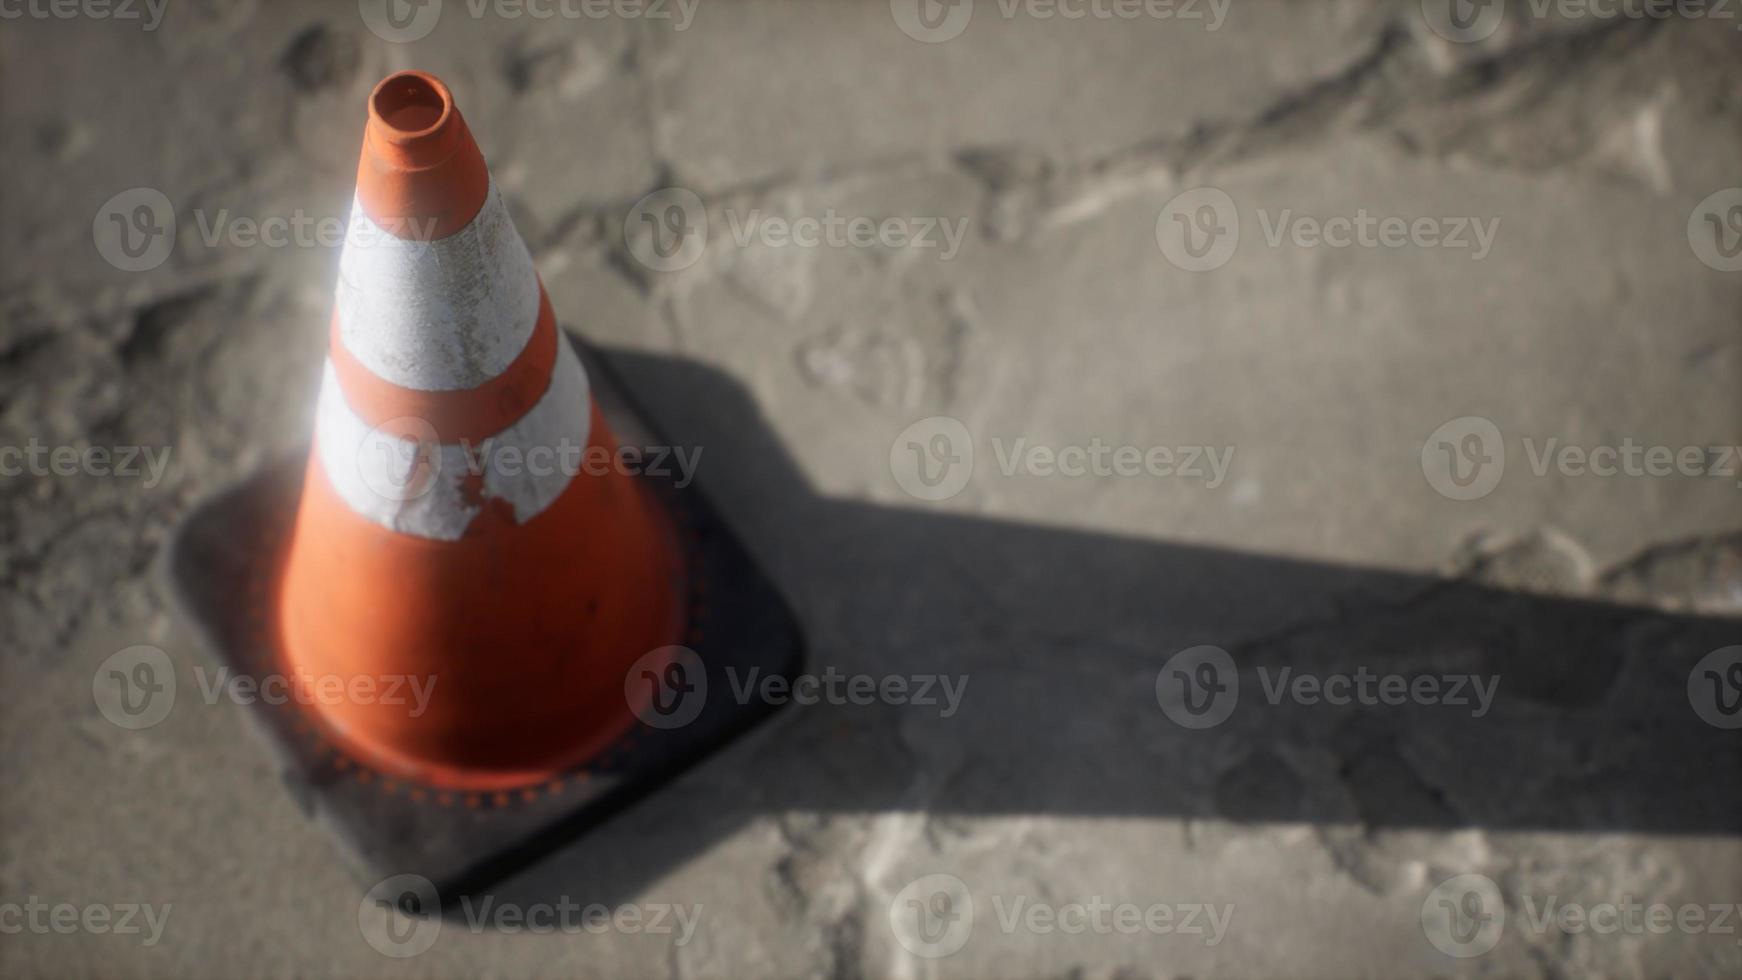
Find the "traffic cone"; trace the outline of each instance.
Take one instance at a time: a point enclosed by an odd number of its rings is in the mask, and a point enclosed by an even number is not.
[[[430,700],[421,714],[372,698],[317,703],[316,720],[354,754],[389,772],[435,785],[492,790],[537,782],[584,760],[635,722],[621,679],[638,657],[681,640],[685,585],[672,523],[629,474],[614,466],[583,470],[580,462],[616,458],[618,446],[591,401],[585,372],[568,344],[560,343],[552,308],[476,145],[445,86],[427,73],[401,72],[383,81],[372,95],[308,470],[282,595],[283,653],[293,675],[431,679]]]
[[[618,447],[674,447],[631,401],[603,356],[567,338],[449,90],[433,76],[412,70],[388,77],[372,92],[310,447],[205,502],[188,515],[166,546],[164,568],[177,608],[233,682],[342,695],[249,698],[245,703],[299,803],[334,832],[366,877],[413,872],[429,880],[445,904],[515,870],[659,785],[775,710],[773,704],[724,697],[732,671],[792,677],[803,651],[793,615],[690,479],[622,466]]]

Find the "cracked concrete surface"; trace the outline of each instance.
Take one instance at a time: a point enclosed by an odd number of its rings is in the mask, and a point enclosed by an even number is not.
[[[1742,445],[1742,274],[1710,267],[1690,247],[1690,220],[1712,193],[1742,185],[1742,38],[1735,21],[1582,16],[1516,2],[1483,40],[1448,41],[1417,1],[1234,2],[1216,31],[1186,19],[1045,19],[980,0],[965,31],[939,44],[914,40],[885,3],[702,2],[687,28],[635,15],[539,19],[451,1],[429,36],[401,45],[371,34],[355,3],[172,2],[155,32],[115,20],[18,17],[0,32],[0,446],[169,447],[162,477],[0,476],[0,902],[171,903],[161,943],[86,931],[0,934],[0,969],[9,976],[864,976],[927,977],[1736,976],[1742,930],[1611,931],[1532,922],[1544,903],[1742,903],[1742,731],[1706,724],[1690,706],[1689,673],[1710,652],[1742,641],[1742,476],[1596,476],[1546,447]],[[150,567],[168,531],[193,503],[307,438],[338,250],[239,240],[236,220],[345,218],[367,90],[402,66],[433,70],[453,88],[568,330],[612,349],[637,393],[676,442],[706,447],[699,478],[805,623],[815,671],[969,678],[959,714],[895,704],[798,706],[561,855],[502,886],[502,900],[702,904],[692,940],[625,932],[525,935],[449,922],[427,953],[389,960],[358,927],[362,890],[289,799],[233,707],[185,695],[162,725],[128,732],[93,704],[92,675],[115,650],[150,643],[187,679],[203,661],[168,615]],[[1263,701],[1285,670],[1500,678],[1492,713]],[[1113,903],[1232,905],[1226,937],[1006,927],[1010,902],[1060,907],[1097,898]],[[1495,223],[1491,250],[1305,246],[1275,222],[1362,213]],[[1022,446],[1229,447],[1227,477],[1055,475],[1005,462]],[[1157,677],[1177,652],[1204,643],[1229,651],[1241,674],[1239,711],[1205,731],[1182,727],[1158,702]],[[966,223],[959,250],[784,244],[745,224],[828,215]],[[116,269],[93,241],[106,201],[135,186],[161,190],[178,220],[168,259],[140,273]],[[1492,421],[1507,454],[1501,482],[1479,499],[1453,500],[1423,477],[1431,433],[1469,415]],[[961,421],[975,459],[962,491],[939,501],[905,492],[890,459],[910,424],[935,415]],[[1171,201],[1200,186],[1225,192],[1241,224],[1236,251],[1217,269],[1187,272],[1160,245]],[[1421,922],[1443,881],[1470,873],[1494,884],[1505,929],[1489,953],[1448,956]],[[944,873],[967,885],[974,932],[951,956],[916,954],[895,926],[909,882]],[[633,235],[645,195],[676,186],[698,196],[706,247],[683,269],[651,269]]]

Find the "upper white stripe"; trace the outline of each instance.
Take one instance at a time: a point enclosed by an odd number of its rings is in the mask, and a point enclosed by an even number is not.
[[[516,424],[475,445],[435,444],[438,435],[424,423],[426,448],[421,456],[419,444],[371,427],[349,406],[330,360],[325,369],[316,422],[316,444],[324,468],[336,492],[357,514],[394,531],[437,540],[457,540],[482,508],[461,492],[474,467],[483,467],[483,498],[502,498],[513,506],[517,521],[523,523],[542,512],[561,494],[581,465],[590,434],[590,396],[588,380],[570,345],[561,339],[550,385],[543,397]]]
[[[413,218],[394,228],[411,237],[401,238],[378,225],[355,198],[340,263],[336,301],[341,340],[353,356],[382,379],[403,387],[421,390],[471,389],[501,374],[525,346],[534,329],[539,311],[539,289],[533,262],[492,182],[480,211],[465,228],[445,238],[429,241],[428,226]]]

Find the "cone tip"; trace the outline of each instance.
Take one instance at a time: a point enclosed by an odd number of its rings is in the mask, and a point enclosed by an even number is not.
[[[457,115],[451,93],[445,84],[427,72],[408,70],[389,75],[376,86],[368,100],[368,129],[371,137],[394,148],[403,162],[415,166],[426,166],[436,163],[452,153],[449,132]]]
[[[429,72],[407,70],[388,75],[370,94],[358,180],[358,199],[370,217],[391,230],[407,220],[433,219],[435,227],[420,227],[419,232],[425,239],[447,237],[466,225],[477,214],[489,189],[489,177],[484,160],[447,85]]]

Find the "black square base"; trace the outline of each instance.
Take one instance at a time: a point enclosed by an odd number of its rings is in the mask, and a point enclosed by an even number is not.
[[[296,704],[251,703],[247,713],[275,758],[285,782],[306,813],[333,832],[356,871],[371,883],[392,875],[416,874],[430,880],[445,906],[513,873],[606,819],[771,714],[775,706],[754,699],[742,704],[729,696],[728,671],[794,676],[802,664],[803,640],[789,608],[693,484],[679,489],[672,476],[640,475],[671,514],[688,556],[692,596],[685,642],[707,673],[699,713],[678,727],[657,728],[641,722],[589,762],[540,785],[498,793],[446,790],[375,771],[321,736]],[[276,669],[276,597],[307,458],[305,453],[284,460],[204,503],[189,515],[166,545],[162,568],[176,607],[218,666],[258,681]],[[598,407],[621,445],[672,446],[644,419],[602,358],[578,344]],[[685,717],[693,711],[693,702],[677,709]]]

